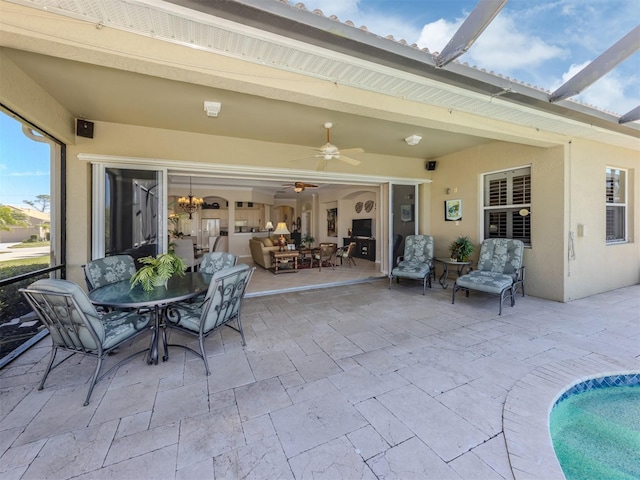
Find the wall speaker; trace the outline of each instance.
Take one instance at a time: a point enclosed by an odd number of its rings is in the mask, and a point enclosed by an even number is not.
[[[76,128],[76,135],[82,137],[93,138],[94,132],[94,123],[86,120],[77,119]]]
[[[436,166],[437,162],[435,161],[428,161],[426,164],[426,170],[431,171],[432,171],[436,170]]]

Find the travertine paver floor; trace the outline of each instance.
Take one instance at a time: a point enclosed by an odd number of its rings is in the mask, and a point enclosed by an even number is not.
[[[0,475],[3,479],[80,478],[239,479],[372,478],[513,479],[503,431],[503,406],[510,389],[537,367],[582,359],[603,358],[625,370],[640,369],[640,285],[564,304],[527,296],[498,317],[497,298],[475,294],[451,304],[451,291],[436,284],[423,296],[418,282],[389,286],[384,279],[368,283],[245,299],[242,316],[248,345],[243,348],[237,333],[227,328],[211,336],[206,343],[213,375],[206,377],[202,360],[179,348],[171,349],[169,362],[150,367],[139,357],[96,385],[89,407],[82,406],[94,360],[75,356],[52,372],[43,391],[35,390],[49,355],[49,338],[0,371]],[[144,338],[110,358],[110,362],[147,345]],[[170,341],[197,347],[197,340],[174,332]]]

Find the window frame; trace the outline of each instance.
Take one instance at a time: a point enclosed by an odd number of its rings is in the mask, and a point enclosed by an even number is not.
[[[481,239],[493,238],[516,238],[522,240],[526,248],[531,248],[532,242],[531,208],[532,202],[532,168],[530,164],[482,173],[479,180],[480,184],[480,201],[481,209],[479,222]],[[490,182],[502,176],[505,178],[507,203],[496,205],[490,205]],[[502,236],[492,236],[488,230],[488,215],[492,212],[504,213],[506,234]],[[528,177],[520,194],[524,197],[522,203],[514,203],[513,179],[524,176]],[[513,218],[518,215],[524,219],[521,227],[524,232],[528,231],[528,236],[513,236],[514,230]],[[523,216],[521,212],[525,212]]]
[[[629,216],[628,199],[628,193],[629,171],[628,169],[607,165],[605,169],[605,241],[606,245],[627,244],[629,240],[628,234]],[[609,224],[608,211],[610,207],[622,209],[622,219],[623,223],[622,232],[622,238],[615,238],[609,239]],[[609,201],[610,194],[615,195],[614,191],[609,192],[609,176],[610,172],[617,171],[619,176],[622,172],[624,175],[624,182],[623,189],[624,197],[622,202]]]

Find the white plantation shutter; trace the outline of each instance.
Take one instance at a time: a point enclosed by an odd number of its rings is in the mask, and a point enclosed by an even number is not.
[[[484,238],[510,238],[522,240],[527,245],[531,245],[531,167],[523,167],[517,169],[491,173],[484,175],[484,227],[485,233]],[[519,212],[526,212],[524,215]]]
[[[626,194],[627,191],[626,184],[627,175],[625,170],[618,169],[611,167],[606,167],[606,243],[618,243],[626,241],[626,205],[627,201]]]

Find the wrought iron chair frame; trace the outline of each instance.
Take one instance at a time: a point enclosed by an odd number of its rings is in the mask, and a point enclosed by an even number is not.
[[[104,358],[125,343],[129,342],[139,335],[148,331],[148,319],[144,327],[108,348],[104,348],[101,340],[72,293],[63,293],[30,286],[20,290],[43,323],[48,328],[52,341],[52,350],[47,367],[38,387],[38,390],[42,390],[49,373],[54,369],[77,353],[97,358],[97,364],[90,383],[84,406],[88,405],[95,385],[106,376],[123,364],[136,356],[148,352],[149,348],[134,353],[119,361],[108,370],[99,375]],[[92,349],[81,342],[81,334],[78,329],[79,325],[74,322],[61,322],[57,312],[64,308],[64,317],[69,318],[80,318],[83,326],[88,332],[96,348]],[[64,350],[72,353],[54,365],[55,358],[59,350]],[[47,296],[56,296],[64,299],[64,305],[52,305]],[[132,312],[127,314],[141,318],[145,316]],[[96,317],[100,319],[101,315],[96,309]]]

